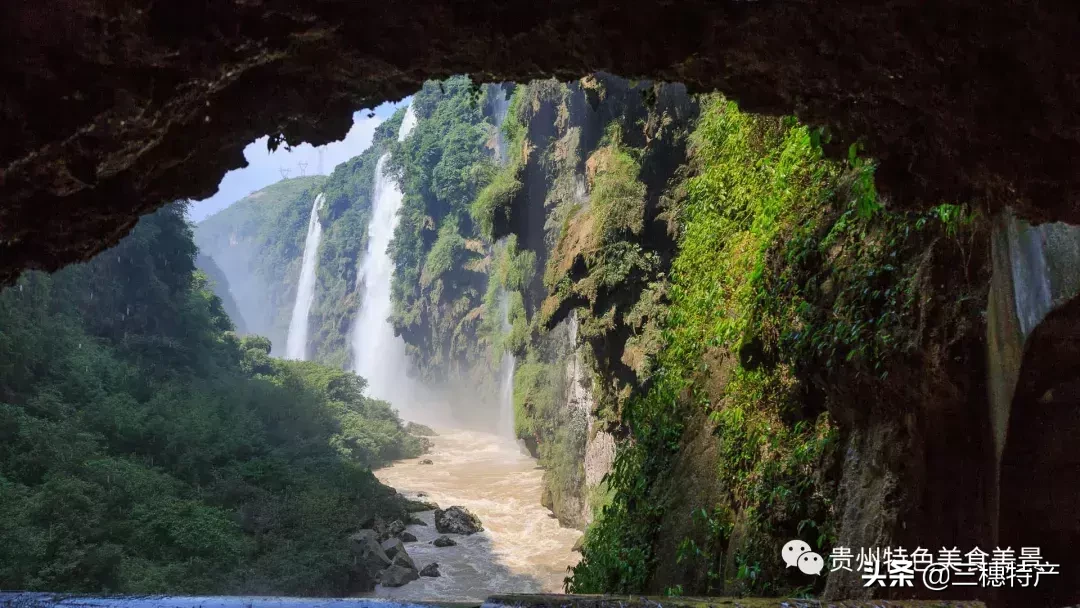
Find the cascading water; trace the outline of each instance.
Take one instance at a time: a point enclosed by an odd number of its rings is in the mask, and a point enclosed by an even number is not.
[[[513,394],[514,390],[514,376],[516,361],[514,354],[507,347],[503,353],[500,364],[499,408],[500,412],[498,434],[503,437],[515,439]],[[509,298],[506,292],[502,291],[500,295],[500,307],[502,331],[504,335],[509,335],[512,327],[509,320]]]
[[[513,381],[515,361],[511,352],[503,355],[499,380],[499,410],[496,431],[462,430],[447,406],[446,395],[408,377],[409,364],[403,339],[395,335],[388,318],[392,311],[391,288],[394,266],[388,251],[398,220],[403,194],[388,171],[386,154],[377,163],[367,252],[361,263],[357,287],[363,293],[351,336],[355,372],[368,380],[368,395],[391,402],[403,419],[425,423],[437,429],[438,435],[430,438],[432,450],[424,455],[426,466],[418,466],[419,459],[402,461],[375,471],[381,480],[409,497],[420,497],[420,492],[442,505],[462,505],[480,517],[486,531],[456,538],[457,546],[442,548],[430,544],[438,534],[430,511],[415,514],[428,525],[410,524],[409,531],[421,541],[408,544],[408,553],[419,566],[437,561],[441,577],[424,577],[400,587],[379,585],[370,595],[404,600],[477,601],[497,592],[560,592],[566,567],[579,559],[571,549],[581,532],[562,527],[538,500],[544,480],[535,460],[513,440]],[[503,292],[499,299],[503,334],[509,333],[513,293]],[[402,123],[398,140],[404,140],[417,121],[410,107]]]
[[[423,400],[423,388],[409,378],[405,344],[402,338],[395,336],[389,317],[391,313],[391,285],[393,266],[388,250],[396,228],[403,196],[394,178],[386,172],[388,153],[378,159],[373,196],[373,208],[368,234],[368,246],[357,280],[363,282],[363,296],[352,334],[352,349],[354,360],[353,370],[368,381],[368,394],[373,397],[389,401],[408,419],[431,418],[432,411],[417,407],[417,400]],[[403,141],[417,122],[411,106],[403,118],[398,137],[398,141]]]
[[[319,208],[325,196],[321,193],[316,196],[313,204],[303,253],[301,271],[297,287],[296,297],[289,327],[286,344],[286,359],[306,360],[309,314],[314,299],[315,275],[322,229],[318,214]]]
[[[516,360],[511,350],[505,349],[500,362],[499,387],[499,421],[498,434],[502,437],[515,438],[513,395]],[[507,143],[501,130],[508,113],[509,104],[504,87],[496,87],[493,102],[493,117],[496,129],[495,139],[497,156],[500,164],[505,165],[508,161]],[[509,319],[509,299],[506,291],[501,289],[499,298],[501,321],[501,329],[504,335],[508,335],[512,328]]]
[[[508,152],[507,143],[502,132],[502,126],[508,114],[509,102],[506,95],[506,90],[500,86],[494,90],[496,90],[493,100],[493,117],[496,129],[495,141],[496,145],[496,150],[500,164],[505,165],[508,160]]]

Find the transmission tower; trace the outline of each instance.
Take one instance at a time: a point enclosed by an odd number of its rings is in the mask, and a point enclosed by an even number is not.
[[[298,166],[300,170],[300,174],[302,178],[305,175],[307,166],[308,166],[308,163],[304,162],[298,162]]]
[[[282,175],[282,179],[288,179],[289,173],[290,173],[290,169],[284,168],[280,168],[279,171]]]

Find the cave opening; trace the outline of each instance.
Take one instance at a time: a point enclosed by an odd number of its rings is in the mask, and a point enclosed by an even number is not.
[[[464,233],[434,230],[444,217],[432,213],[412,262],[420,296],[458,298],[446,318],[459,323],[440,336],[414,320],[433,313],[420,304],[393,312],[402,353],[457,361],[478,342],[463,327],[484,321],[480,298],[489,264],[517,268],[524,250],[537,253],[540,267],[505,313],[502,349],[518,351],[518,377],[591,409],[583,425],[548,421],[595,463],[611,456],[600,448],[651,428],[617,389],[655,390],[650,349],[670,338],[648,321],[670,303],[665,281],[682,236],[663,208],[683,158],[699,141],[664,139],[665,122],[650,122],[656,104],[696,109],[698,100],[662,87],[658,102],[652,82],[683,82],[691,93],[720,91],[746,111],[769,117],[793,115],[815,131],[816,144],[832,162],[872,157],[875,183],[889,213],[938,213],[943,204],[965,203],[992,219],[1008,208],[1026,220],[1080,222],[1080,122],[1074,101],[1080,97],[1080,8],[1066,2],[985,4],[954,0],[931,8],[917,1],[849,7],[753,2],[633,3],[632,7],[561,2],[540,5],[427,1],[411,6],[360,7],[337,1],[299,8],[271,2],[166,8],[158,3],[33,7],[13,4],[0,10],[3,32],[0,167],[0,282],[12,292],[32,285],[24,271],[57,271],[110,249],[164,204],[212,194],[225,171],[245,165],[243,146],[263,135],[280,144],[327,143],[347,134],[355,110],[418,92],[426,80],[467,72],[480,82],[526,82],[550,76],[556,84],[608,78],[609,88],[582,85],[565,107],[535,96],[524,183],[495,232],[518,232],[520,250],[491,256],[475,238],[472,215],[459,215]],[[974,542],[991,537],[990,476],[999,475],[996,522],[999,544],[1039,545],[1063,573],[1041,583],[1047,603],[1076,601],[1074,548],[1080,524],[1069,507],[1078,497],[1080,463],[1072,436],[1078,427],[1076,309],[1072,303],[1045,320],[1026,343],[999,471],[988,461],[990,422],[979,419],[963,442],[951,442],[935,424],[960,434],[985,393],[984,324],[962,304],[986,283],[985,236],[976,231],[912,282],[927,296],[915,309],[925,317],[945,310],[950,324],[921,319],[906,340],[918,351],[889,382],[841,374],[814,359],[791,373],[807,383],[792,393],[813,396],[806,409],[785,408],[775,424],[818,431],[822,440],[798,448],[831,460],[813,480],[816,495],[837,491],[848,536],[818,524],[833,502],[776,516],[778,523],[817,543],[922,538],[895,517],[893,498],[926,524],[926,533]],[[639,244],[658,255],[616,278],[590,274],[596,261],[575,253],[566,260],[566,282],[546,284],[543,268],[559,251],[550,240],[550,171],[560,160],[552,143],[577,126],[584,154],[567,166],[583,176],[620,155],[602,127],[613,115],[637,129],[624,141],[641,172],[645,219]],[[709,565],[689,578],[688,590],[765,594],[775,589],[755,583],[773,575],[744,512],[718,509],[664,528],[686,536],[655,544],[668,560],[691,555]],[[727,383],[776,372],[788,334],[764,324],[734,348],[746,362],[725,357],[716,338],[697,356],[689,384],[666,396],[672,402],[700,398],[706,409],[684,417],[695,425],[733,428]],[[828,312],[851,276],[830,273],[836,250],[783,258],[790,243],[824,237],[792,231],[778,234],[753,272],[797,286],[798,296]],[[754,460],[718,439],[671,424],[661,441],[677,453],[646,464],[681,474],[632,497],[631,510],[677,493],[677,483],[706,471],[719,454]],[[318,249],[321,238],[342,245],[344,232],[317,233],[323,216],[331,227],[350,206],[320,199],[322,183],[311,182],[299,197],[308,234],[288,247]],[[455,255],[471,250],[466,279],[429,291],[424,267],[439,244]],[[342,337],[326,331],[310,339],[326,351],[294,351],[348,368]],[[574,503],[559,523],[579,525],[598,496],[567,498],[546,487],[543,505]],[[364,298],[354,265],[343,264],[334,297],[351,306]],[[921,411],[856,410],[851,404],[885,394],[880,401],[902,408],[897,395],[927,398]],[[244,373],[266,373],[271,346],[242,341]],[[316,299],[295,310],[327,317],[324,327],[346,332],[353,314],[327,315]],[[950,484],[943,464],[965,446],[974,448],[961,463],[966,479]],[[515,315],[555,331],[557,340],[533,344]],[[849,466],[873,471],[859,478],[830,451],[837,436],[845,440]],[[320,290],[318,267],[304,263],[305,289]],[[591,350],[583,357],[564,343],[581,331]],[[1024,605],[1035,596],[1014,590],[999,594],[1011,605]],[[561,461],[548,469],[571,478],[590,475]],[[716,485],[698,493],[719,505],[730,489]],[[727,243],[711,253],[717,265],[741,252]],[[245,511],[243,525],[258,531],[269,515]],[[918,243],[924,252],[953,245],[950,236]],[[273,307],[299,299],[287,289],[264,302]],[[454,390],[468,397],[480,380],[464,376]],[[577,309],[618,311],[578,323]],[[832,414],[842,421],[839,436],[819,421]],[[537,458],[542,450],[530,428],[525,447]],[[612,393],[597,405],[580,387]],[[372,238],[350,225],[352,245]],[[831,590],[855,596],[866,592],[850,584]],[[757,151],[776,143],[761,128]],[[401,298],[403,286],[386,284],[387,297]],[[658,592],[682,593],[674,578]],[[865,424],[868,414],[886,420],[877,427]],[[942,302],[958,293],[962,301],[952,308]],[[558,363],[566,377],[545,376]],[[791,280],[785,263],[805,274]],[[878,520],[862,519],[867,504]],[[867,281],[869,291],[892,288]],[[173,344],[156,336],[144,344]],[[602,76],[605,71],[644,80]]]

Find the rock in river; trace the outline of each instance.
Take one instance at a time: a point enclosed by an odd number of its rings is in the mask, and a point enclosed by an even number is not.
[[[411,581],[419,579],[419,575],[415,569],[395,564],[384,570],[380,575],[379,581],[382,585],[390,587],[399,587]]]
[[[444,547],[455,546],[457,543],[452,539],[444,535],[432,541],[432,544],[437,547]]]
[[[432,465],[433,463],[434,462],[430,459],[424,459],[418,462],[418,464],[423,465]]]
[[[392,538],[385,541],[381,544],[381,548],[385,553],[386,556],[391,560],[400,552],[404,552],[405,550],[401,540],[397,538]]]
[[[432,563],[427,565],[419,572],[419,576],[430,577],[437,577],[441,576],[440,572],[439,572],[437,563]]]
[[[395,537],[401,534],[405,529],[405,524],[399,520],[395,520],[391,523],[390,523],[386,530],[387,538],[391,537]]]
[[[373,530],[361,530],[349,538],[350,549],[355,556],[351,574],[353,585],[357,590],[369,591],[374,589],[375,581],[381,571],[392,565],[392,561],[378,542],[378,533]]]
[[[403,542],[416,542],[417,540],[416,536],[407,531],[402,531],[397,537]]]
[[[468,535],[478,532],[483,531],[483,527],[478,517],[462,507],[458,506],[452,506],[445,510],[436,510],[434,517],[437,531],[441,533],[450,533]]]
[[[417,570],[415,563],[407,553],[403,550],[396,554],[393,559],[393,565],[398,566],[405,567],[413,570]]]

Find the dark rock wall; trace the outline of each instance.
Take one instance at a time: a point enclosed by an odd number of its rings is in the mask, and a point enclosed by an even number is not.
[[[210,196],[224,171],[244,165],[242,147],[263,134],[281,134],[285,142],[322,144],[345,135],[353,110],[410,94],[427,78],[463,73],[494,82],[551,76],[567,80],[600,69],[628,76],[685,82],[693,90],[720,89],[754,112],[795,113],[810,123],[830,126],[833,153],[843,156],[856,138],[880,161],[879,186],[905,205],[922,208],[944,200],[976,200],[993,209],[1012,203],[1026,219],[1080,222],[1080,119],[1075,100],[1080,98],[1080,5],[1064,0],[989,3],[973,0],[824,3],[804,1],[556,2],[422,0],[406,3],[360,3],[337,0],[300,4],[278,0],[220,2],[105,0],[38,3],[20,0],[0,6],[0,283],[8,283],[24,268],[52,269],[91,256],[126,235],[139,215],[177,198]]]

